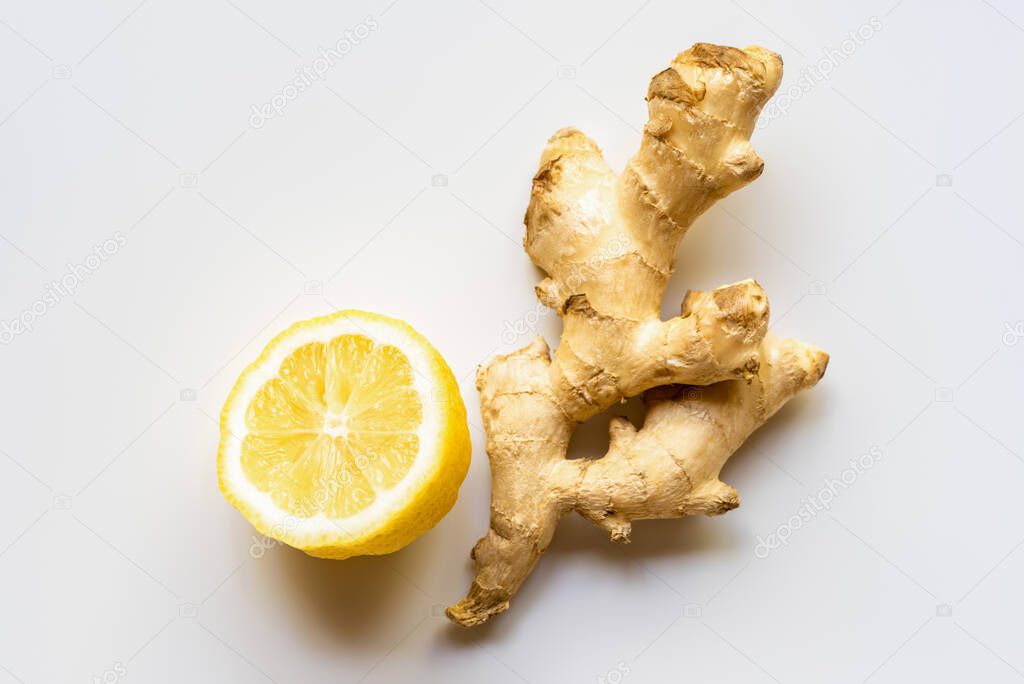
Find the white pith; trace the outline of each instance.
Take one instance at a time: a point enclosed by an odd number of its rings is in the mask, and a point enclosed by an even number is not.
[[[375,532],[408,502],[430,477],[437,464],[437,436],[442,428],[444,404],[430,351],[404,327],[351,312],[344,316],[304,325],[271,344],[261,361],[240,379],[226,417],[229,434],[223,445],[222,477],[226,488],[256,515],[265,534],[294,543],[322,543],[333,538],[338,543],[354,542]],[[259,490],[247,479],[241,465],[241,444],[248,432],[245,419],[246,411],[259,388],[278,375],[283,361],[298,348],[314,342],[325,343],[336,337],[349,334],[364,335],[379,345],[391,345],[405,353],[413,370],[413,383],[422,403],[422,421],[417,431],[420,449],[411,467],[400,482],[389,490],[377,490],[374,502],[357,514],[344,518],[332,518],[321,513],[309,518],[301,518],[277,506],[270,495]],[[342,433],[343,427],[325,430],[325,434]]]

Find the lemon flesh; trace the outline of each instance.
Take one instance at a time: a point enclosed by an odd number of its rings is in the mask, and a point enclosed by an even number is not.
[[[239,378],[222,411],[218,472],[221,491],[262,533],[315,555],[335,558],[395,551],[438,522],[451,509],[468,466],[471,448],[462,400],[455,379],[439,353],[405,322],[361,311],[346,311],[296,324],[275,338]]]

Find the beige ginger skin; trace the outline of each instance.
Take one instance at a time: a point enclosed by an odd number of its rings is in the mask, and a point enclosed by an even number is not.
[[[472,550],[476,573],[467,596],[446,611],[455,623],[472,627],[507,609],[513,596],[550,543],[561,516],[574,510],[609,532],[611,540],[628,542],[632,520],[721,514],[739,505],[738,492],[717,479],[725,462],[744,440],[798,391],[814,385],[824,373],[828,356],[813,346],[768,334],[768,302],[763,290],[753,279],[686,296],[680,316],[662,322],[660,308],[680,240],[694,220],[716,201],[760,176],[764,164],[748,142],[760,111],[780,83],[783,63],[777,54],[757,47],[743,49],[696,43],[652,79],[648,93],[649,115],[639,150],[619,175],[607,165],[594,141],[572,128],[557,132],[544,148],[526,214],[525,250],[547,276],[536,288],[538,298],[561,315],[564,329],[553,357],[543,339],[481,367],[477,379],[492,476],[491,528]],[[640,430],[621,417],[612,421],[609,451],[602,458],[566,459],[568,444],[576,425],[620,402],[646,392],[647,416]]]

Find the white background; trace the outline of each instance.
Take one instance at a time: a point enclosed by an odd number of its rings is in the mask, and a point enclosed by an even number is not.
[[[0,8],[0,269],[0,320],[10,322],[41,298],[46,286],[119,232],[127,241],[56,303],[39,305],[33,328],[0,347],[0,682],[601,682],[707,681],[782,682],[1018,681],[1023,678],[1024,468],[1020,412],[1024,363],[1024,254],[1020,180],[1024,8],[1011,0],[813,2],[459,2],[275,3],[268,0],[127,0],[118,3],[4,2]],[[874,16],[882,28],[834,61],[830,78],[811,81],[753,140],[767,167],[762,178],[703,215],[683,244],[664,314],[673,315],[685,291],[756,276],[770,294],[775,330],[817,343],[833,355],[823,384],[795,401],[733,458],[722,478],[740,490],[744,505],[722,518],[639,523],[630,547],[615,546],[583,521],[570,517],[507,613],[473,632],[456,629],[438,611],[462,596],[471,576],[468,550],[487,527],[489,482],[473,374],[478,363],[529,341],[503,331],[521,320],[556,342],[559,322],[532,298],[539,277],[519,246],[530,181],[545,138],[561,126],[576,125],[599,141],[612,165],[621,166],[638,144],[648,78],[694,41],[763,45],[784,54],[788,87]],[[455,509],[438,527],[398,554],[335,563],[262,542],[215,488],[216,417],[232,381],[275,332],[302,318],[352,306],[408,319],[442,351],[459,378],[473,427],[474,461]],[[369,17],[378,27],[318,82],[258,129],[250,125],[251,106],[268,102],[325,48]],[[877,446],[883,457],[765,559],[755,556],[758,535],[775,533],[854,458]],[[600,418],[576,445],[577,451],[604,449]]]

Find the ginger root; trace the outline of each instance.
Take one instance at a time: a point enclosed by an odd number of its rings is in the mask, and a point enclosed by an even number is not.
[[[755,46],[745,50],[697,43],[652,79],[648,93],[649,115],[640,148],[620,175],[610,170],[594,141],[572,128],[556,132],[543,151],[526,216],[525,250],[547,276],[536,288],[538,298],[562,317],[563,333],[553,356],[541,337],[519,351],[496,358],[477,372],[492,478],[491,528],[472,550],[477,572],[467,596],[446,612],[459,625],[473,626],[504,610],[551,540],[561,515],[574,510],[609,532],[611,540],[628,542],[632,520],[724,513],[740,504],[737,492],[717,479],[723,464],[744,440],[798,391],[814,385],[823,374],[829,357],[813,346],[768,335],[768,299],[756,281],[747,280],[710,291],[687,293],[680,316],[663,322],[659,310],[679,242],[692,222],[716,201],[760,176],[764,164],[748,143],[758,115],[779,84],[783,65],[778,55]],[[643,394],[649,411],[640,430],[624,419],[612,420],[609,452],[599,459],[565,458],[574,426],[630,397]]]

